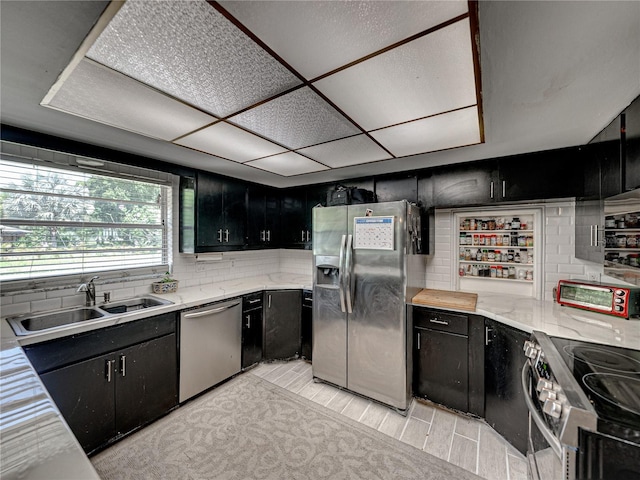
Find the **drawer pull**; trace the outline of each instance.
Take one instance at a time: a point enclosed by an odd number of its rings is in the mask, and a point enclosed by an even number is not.
[[[447,325],[448,327],[449,323],[448,322],[443,320],[439,320],[436,318],[431,318],[433,319],[429,319],[430,323],[434,323],[443,325]]]
[[[253,304],[261,301],[261,299],[252,299],[254,300],[249,300],[248,302],[249,304]]]

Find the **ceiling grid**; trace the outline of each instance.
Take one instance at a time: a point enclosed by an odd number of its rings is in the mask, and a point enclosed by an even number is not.
[[[286,177],[387,160],[402,161],[402,157],[484,142],[475,4],[466,0],[437,2],[381,1],[334,2],[224,1],[157,2],[146,0],[129,0],[105,22],[81,61],[50,90],[42,105]]]

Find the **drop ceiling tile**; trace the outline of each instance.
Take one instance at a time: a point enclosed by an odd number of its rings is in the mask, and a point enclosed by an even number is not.
[[[314,85],[357,123],[368,131],[374,129],[476,104],[475,81],[469,20],[463,20],[318,81]]]
[[[70,74],[46,106],[54,108],[95,121],[148,136],[169,141],[215,121],[215,118],[152,89],[128,77],[84,58]]]
[[[319,1],[297,2],[269,1],[220,1],[221,5],[284,59],[289,64],[308,79],[314,78],[432,27],[469,11],[467,0],[453,1]]]
[[[246,165],[250,165],[258,168],[264,170],[284,176],[290,176],[316,172],[329,169],[327,167],[294,152],[286,153],[252,161],[245,163]]]
[[[188,135],[174,142],[174,143],[238,162],[242,162],[280,153],[285,152],[286,149],[232,125],[221,122]]]
[[[399,157],[480,143],[480,137],[477,107],[474,106],[456,111],[371,132],[371,135],[395,155]]]
[[[365,135],[359,135],[348,138],[334,141],[298,150],[298,152],[303,154],[333,168],[337,168],[352,165],[365,163],[392,158],[390,154]]]
[[[296,149],[353,135],[361,132],[355,126],[318,95],[308,87],[303,87],[231,118],[228,120],[292,149]]]
[[[225,116],[300,84],[300,80],[231,23],[204,0],[191,1],[129,1],[124,4],[89,50],[86,56],[213,114],[219,116]]]

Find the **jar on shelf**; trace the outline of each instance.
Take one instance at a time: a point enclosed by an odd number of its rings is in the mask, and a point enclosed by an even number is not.
[[[476,230],[476,220],[472,218],[470,219],[469,220],[469,230]]]
[[[525,269],[518,269],[517,272],[517,278],[520,280],[525,280],[526,276],[526,273]]]
[[[524,235],[519,235],[518,238],[518,246],[526,246],[526,238],[528,238]]]
[[[628,255],[629,262],[629,266],[634,267],[636,267],[640,266],[640,254],[634,253]]]
[[[525,279],[529,281],[532,281],[533,279],[533,270],[527,270]]]
[[[503,267],[502,270],[502,278],[509,278],[509,268],[507,267]]]
[[[490,245],[492,246],[496,246],[497,244],[497,235],[490,235]]]
[[[520,252],[515,252],[514,258],[514,262],[517,263],[521,263],[521,257]]]
[[[516,230],[520,229],[521,225],[520,223],[520,219],[518,217],[514,217],[511,223],[511,229]]]
[[[496,229],[501,230],[505,228],[504,225],[504,218],[497,218],[496,221]]]
[[[487,223],[488,230],[495,230],[496,228],[496,220],[494,219],[489,219]]]
[[[534,243],[534,240],[532,235],[528,235],[526,238],[526,246],[528,247],[532,247]]]
[[[482,261],[482,252],[479,248],[476,253],[475,261]]]
[[[495,261],[495,251],[493,250],[489,250],[488,253],[488,261],[491,262]]]
[[[511,221],[505,219],[504,228],[506,230],[510,230],[511,228]]]
[[[514,260],[514,250],[508,250],[507,255],[507,262],[513,262]]]
[[[614,217],[612,216],[609,216],[605,217],[605,228],[615,228],[616,226],[616,221]]]
[[[528,225],[526,221],[527,220],[521,220],[520,223],[520,229],[525,230],[527,229]]]
[[[527,254],[527,259],[526,263],[529,264],[533,264],[534,262],[534,256],[533,251],[528,251]]]
[[[626,235],[617,235],[616,238],[616,246],[619,248],[626,248],[627,244],[627,239]]]
[[[469,261],[471,260],[471,250],[468,248],[467,247],[464,251],[464,260]]]
[[[488,252],[485,248],[482,252],[482,260],[480,260],[484,262],[488,261]]]
[[[616,228],[620,229],[624,229],[625,227],[625,221],[624,217],[619,217],[621,218],[616,219]]]
[[[516,268],[513,266],[509,266],[508,269],[509,273],[508,278],[513,279],[517,278],[516,277]]]
[[[636,235],[627,235],[626,242],[627,248],[637,248],[638,244]]]
[[[510,235],[508,234],[504,234],[503,237],[502,241],[502,245],[507,246],[511,245],[510,244]]]
[[[615,248],[617,245],[617,240],[615,234],[610,232],[606,232],[608,233],[605,236],[605,247],[608,248]]]
[[[492,278],[496,278],[497,274],[497,270],[496,266],[493,266],[493,264],[490,268],[490,277]]]

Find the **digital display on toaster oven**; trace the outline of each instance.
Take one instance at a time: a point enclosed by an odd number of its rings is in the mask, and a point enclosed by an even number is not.
[[[593,305],[610,308],[612,307],[614,294],[612,290],[588,289],[578,287],[569,285],[562,285],[561,290],[561,299],[571,301],[582,304]]]

